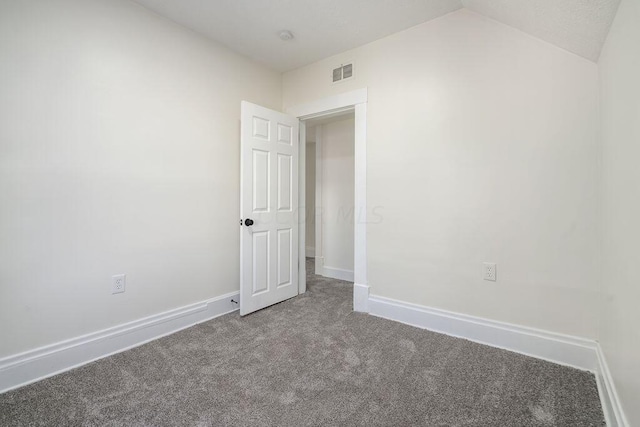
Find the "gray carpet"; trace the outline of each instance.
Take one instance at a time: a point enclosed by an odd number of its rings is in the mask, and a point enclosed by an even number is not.
[[[352,312],[352,287],[350,283],[310,276],[306,294],[243,318],[235,313],[218,318],[145,345],[0,396],[0,426],[65,425],[92,426],[248,426],[360,425],[366,426],[602,426],[604,422],[594,378],[592,374],[370,316]]]

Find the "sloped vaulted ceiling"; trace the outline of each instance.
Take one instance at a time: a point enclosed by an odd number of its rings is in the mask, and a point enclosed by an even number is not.
[[[320,0],[134,0],[146,7],[174,21],[225,45],[276,70],[287,71],[378,39],[464,7],[511,26],[593,61],[597,60],[620,0]],[[284,29],[289,30],[296,36],[293,40],[284,43],[277,34]]]
[[[597,61],[618,7],[620,0],[461,0],[465,7],[476,12],[523,31],[593,61]]]

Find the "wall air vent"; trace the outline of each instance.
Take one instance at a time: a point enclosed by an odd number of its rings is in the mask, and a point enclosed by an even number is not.
[[[347,64],[342,67],[342,70],[343,80],[346,79],[351,78],[353,75],[353,64]]]
[[[342,80],[342,67],[340,67],[333,70],[333,81],[334,83],[339,81]]]
[[[332,71],[332,83],[336,83],[354,78],[354,67],[352,62],[346,64],[342,64],[338,67],[334,68]]]

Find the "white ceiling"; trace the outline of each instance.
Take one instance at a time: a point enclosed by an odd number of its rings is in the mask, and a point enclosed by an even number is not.
[[[620,0],[229,0],[134,0],[150,9],[227,46],[231,49],[280,71],[290,70],[367,43],[465,7],[533,35],[593,61],[597,60]],[[278,32],[286,29],[292,32],[296,38],[286,42],[279,39]]]
[[[593,61],[597,61],[619,4],[621,0],[462,0],[463,5],[469,9],[521,30],[555,45]]]
[[[290,70],[367,43],[461,8],[460,0],[134,0],[139,3],[179,23],[211,38],[238,52],[280,71]],[[284,29],[292,31],[295,38],[287,43],[280,40],[277,34]]]

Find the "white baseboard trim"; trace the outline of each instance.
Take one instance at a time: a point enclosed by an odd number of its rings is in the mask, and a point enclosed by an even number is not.
[[[354,288],[354,311],[363,312],[441,333],[466,339],[595,373],[601,401],[607,424],[611,427],[629,427],[602,349],[597,342],[589,340],[451,312],[404,302],[369,294],[369,286],[355,283]],[[194,325],[237,310],[238,306],[229,300],[239,300],[239,292],[234,292],[206,301],[190,305],[68,340],[0,359],[0,393],[26,385],[123,351],[130,349]]]
[[[46,378],[72,369],[94,361],[138,346],[194,325],[237,310],[239,306],[231,302],[231,298],[239,302],[239,292],[234,292],[209,300],[175,309],[78,337],[0,359],[0,393],[8,391]]]
[[[357,302],[356,298],[364,298],[364,289],[358,292],[356,287],[364,286],[368,296],[369,286],[356,284],[354,288],[354,311],[368,311],[355,309],[359,305],[368,309],[369,314],[437,332],[500,348],[555,363],[593,372],[598,384],[598,392],[607,427],[628,427],[629,423],[626,417],[605,357],[600,344],[596,341],[505,323],[395,300],[375,295],[369,296],[368,303]]]
[[[306,257],[313,258],[315,257],[315,247],[313,246],[307,246],[306,248],[305,255]]]
[[[328,266],[324,265],[323,268],[323,276],[331,278],[353,282],[354,280],[354,272],[349,270],[342,269]]]
[[[620,400],[601,346],[598,344],[596,349],[599,367],[596,377],[598,384],[599,393],[606,421],[608,427],[628,427],[629,425]]]
[[[593,372],[596,377],[601,402],[607,426],[614,427],[628,427],[629,423],[626,418],[601,346],[597,341],[591,340],[520,326],[408,303],[379,296],[370,295],[366,306],[360,301],[361,307],[367,307],[369,314],[418,327],[538,358],[555,363]],[[354,310],[356,306],[357,283],[354,287]],[[363,299],[364,291],[359,296]]]
[[[520,326],[408,303],[373,295],[369,299],[369,311],[372,315],[398,321],[414,326],[488,345],[512,351],[556,363],[594,372],[598,371],[598,358],[596,352],[597,343],[594,341]]]
[[[354,311],[358,312],[369,313],[369,285],[354,283],[353,296],[353,301]]]

